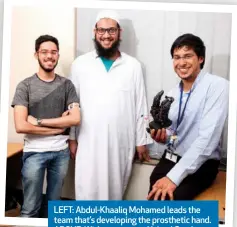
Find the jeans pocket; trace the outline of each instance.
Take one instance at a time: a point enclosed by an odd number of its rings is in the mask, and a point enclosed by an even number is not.
[[[71,158],[70,157],[70,153],[69,148],[67,148],[61,151],[58,152],[60,152],[60,156],[62,156],[66,158],[67,159]]]
[[[35,152],[23,152],[22,159],[23,165],[24,163],[26,160],[26,159],[35,154]]]

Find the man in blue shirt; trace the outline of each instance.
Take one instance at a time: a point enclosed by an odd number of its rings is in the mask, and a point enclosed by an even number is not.
[[[174,70],[181,80],[179,84],[168,93],[168,96],[174,97],[175,101],[172,103],[169,114],[169,119],[172,120],[172,124],[169,128],[158,130],[156,134],[154,129],[151,132],[151,137],[157,142],[167,143],[167,147],[160,161],[153,171],[150,177],[150,191],[147,198],[156,200],[158,199],[163,200],[168,199],[173,200],[190,200],[210,186],[216,177],[220,160],[220,148],[219,143],[228,111],[228,81],[220,77],[207,73],[202,70],[205,62],[205,46],[202,40],[198,37],[191,34],[184,34],[176,39],[171,48],[171,54],[173,61]]]

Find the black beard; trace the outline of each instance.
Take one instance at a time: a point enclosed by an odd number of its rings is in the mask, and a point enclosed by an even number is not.
[[[96,38],[93,39],[95,48],[98,55],[100,57],[110,58],[114,56],[118,50],[120,45],[121,39],[120,41],[120,37],[117,38],[119,39],[115,41],[110,48],[106,49],[96,40]]]
[[[49,69],[44,67],[40,60],[38,58],[38,62],[40,66],[45,72],[49,73],[53,71],[54,71],[55,67],[56,67],[58,63],[57,61],[54,67]]]

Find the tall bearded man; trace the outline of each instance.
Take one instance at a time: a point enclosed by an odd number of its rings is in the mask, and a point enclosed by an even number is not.
[[[107,10],[100,12],[97,16],[94,31],[94,38],[95,50],[79,57],[73,62],[71,70],[71,78],[76,88],[80,101],[82,119],[81,126],[76,131],[71,130],[70,139],[70,146],[71,156],[76,157],[75,188],[77,200],[121,200],[127,186],[131,171],[134,154],[137,150],[140,160],[150,160],[146,147],[148,140],[146,133],[147,116],[148,114],[144,83],[141,65],[136,59],[124,53],[119,51],[121,28],[118,14],[113,11]]]

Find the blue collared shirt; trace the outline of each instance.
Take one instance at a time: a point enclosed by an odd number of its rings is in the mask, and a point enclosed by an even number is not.
[[[167,175],[176,185],[180,184],[184,178],[193,173],[208,159],[220,159],[220,148],[219,144],[225,121],[227,117],[228,111],[229,82],[223,78],[207,73],[201,71],[194,83],[191,89],[191,94],[186,107],[182,121],[177,129],[177,135],[178,137],[174,145],[176,149],[175,153],[182,157],[178,163],[171,169]],[[178,85],[168,93],[168,96],[172,96],[176,100],[172,103],[169,114],[169,117],[172,121],[172,125],[167,129],[167,133],[170,134],[176,129],[179,109],[180,95],[180,85]],[[183,93],[181,111],[182,111],[189,93]]]

